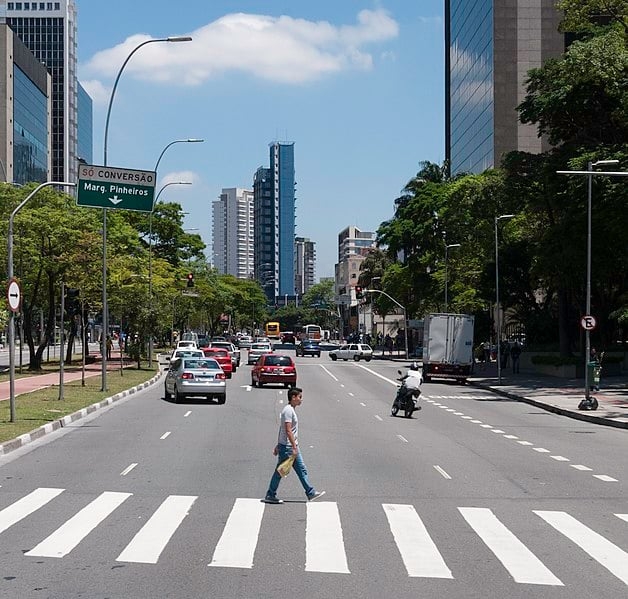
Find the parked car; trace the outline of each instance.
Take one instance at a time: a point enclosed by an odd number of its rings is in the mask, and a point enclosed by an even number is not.
[[[202,357],[183,357],[174,359],[171,363],[164,384],[164,396],[168,401],[171,397],[176,404],[186,396],[202,396],[208,398],[217,398],[219,404],[224,404],[226,400],[226,375],[217,361],[213,359]]]
[[[363,359],[366,361],[372,360],[373,350],[368,344],[353,343],[341,345],[338,349],[330,350],[329,354],[330,358],[334,361],[341,359],[346,361],[350,359],[356,361]]]
[[[273,350],[271,344],[267,342],[254,342],[249,349],[247,362],[249,366],[250,365],[254,364],[261,355],[269,353],[273,353]]]
[[[251,374],[251,385],[260,387],[267,383],[276,384],[283,384],[285,387],[296,386],[297,378],[297,373],[295,364],[290,356],[277,354],[262,354],[254,364]]]
[[[235,347],[231,342],[223,341],[212,341],[209,345],[209,347],[213,347],[226,349],[228,351],[232,361],[233,367],[233,372],[237,372],[236,371],[240,364],[240,349]]]
[[[321,353],[320,343],[316,340],[306,339],[296,344],[295,348],[297,356],[305,356],[307,355],[311,356],[320,357]]]
[[[220,364],[228,379],[232,378],[232,375],[234,368],[231,355],[227,349],[219,347],[209,347],[203,349],[204,356],[215,359]]]

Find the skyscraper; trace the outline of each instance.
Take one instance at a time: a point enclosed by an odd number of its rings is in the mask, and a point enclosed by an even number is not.
[[[295,237],[295,250],[294,254],[295,260],[295,282],[294,287],[296,295],[303,295],[307,290],[315,284],[316,255],[315,242],[303,237]]]
[[[560,13],[555,7],[555,0],[445,0],[446,154],[452,174],[463,172],[477,173],[491,167],[498,166],[504,154],[514,150],[533,152],[545,151],[549,147],[546,141],[538,137],[536,126],[519,124],[516,107],[525,98],[525,82],[528,70],[541,66],[547,58],[560,56],[565,48],[564,36],[558,32]]]
[[[213,217],[212,235],[213,263],[219,273],[232,275],[238,278],[248,278],[253,276],[254,272],[253,217],[253,191],[239,188],[223,188],[219,199],[214,202],[212,207]]]
[[[295,292],[294,285],[295,193],[294,142],[272,142],[270,146],[270,168],[259,167],[254,176],[254,236],[255,258],[255,277],[260,281],[270,302],[276,302],[279,296],[293,296]]]
[[[75,181],[77,176],[78,128],[78,93],[77,70],[77,31],[75,0],[59,0],[54,2],[0,2],[0,21],[4,20],[13,30],[40,62],[45,65],[52,77],[52,180],[61,181]]]

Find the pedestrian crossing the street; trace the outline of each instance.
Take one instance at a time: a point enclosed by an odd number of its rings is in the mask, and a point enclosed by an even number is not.
[[[281,544],[280,534],[295,535],[288,522],[298,514],[295,522],[305,519],[304,540],[305,546],[304,571],[348,576],[352,573],[349,547],[353,540],[342,528],[343,505],[333,501],[308,503],[270,507],[257,498],[236,498],[224,516],[220,531],[212,531],[218,540],[207,557],[207,565],[212,568],[255,569],[255,559],[264,549],[259,543],[263,520],[270,510],[285,510],[289,516],[280,530],[274,534],[273,543]],[[465,580],[458,561],[448,564],[445,556],[451,555],[452,547],[439,547],[433,538],[439,538],[430,527],[430,520],[415,505],[385,503],[372,506],[382,517],[365,517],[364,528],[379,527],[366,532],[389,538],[391,543],[383,545],[380,555],[381,560],[401,561],[409,578]],[[460,526],[459,534],[472,534],[494,555],[494,562],[502,567],[514,583],[525,585],[568,586],[553,562],[552,569],[538,557],[544,554],[542,546],[530,547],[517,536],[517,524],[505,522],[505,517],[486,507],[462,507],[454,508],[446,520],[448,528]],[[197,496],[171,495],[166,497],[153,513],[145,514],[140,530],[129,530],[129,539],[124,539],[110,558],[118,562],[145,564],[158,564],[165,560],[164,551],[185,520],[195,516],[194,508],[203,500]],[[105,521],[115,519],[120,507],[136,500],[132,493],[106,491],[88,501],[64,522],[24,553],[27,558],[68,558],[88,536],[98,534]],[[565,511],[529,510],[524,516],[547,525],[547,531],[567,546],[579,548],[584,565],[593,560],[614,577],[628,586],[628,551]],[[25,523],[35,514],[41,516],[58,501],[63,501],[64,488],[38,488],[0,510],[0,551],[7,553],[14,549],[2,545],[2,534]],[[628,532],[628,513],[616,513],[618,526]],[[202,527],[202,523],[194,522],[195,528]]]

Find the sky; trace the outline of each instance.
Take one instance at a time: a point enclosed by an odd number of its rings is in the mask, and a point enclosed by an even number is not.
[[[159,200],[181,203],[186,213],[184,227],[197,230],[207,245],[207,256],[211,259],[211,207],[224,187],[252,188],[254,172],[261,166],[269,167],[269,144],[275,140],[295,143],[296,234],[316,241],[316,278],[333,276],[337,255],[337,234],[351,224],[365,231],[374,231],[394,214],[394,201],[425,159],[440,164],[444,158],[444,41],[442,0],[319,0],[315,2],[276,0],[77,0],[79,79],[93,99],[94,164],[103,164],[104,129],[108,102],[117,72],[133,48],[146,39],[192,35],[192,42],[148,44],[135,52],[120,77],[111,113],[108,137],[108,165],[152,171],[162,150],[174,139],[203,138],[203,143],[176,143],[169,148],[159,163],[157,189],[171,181],[189,181],[192,185],[169,185]]]

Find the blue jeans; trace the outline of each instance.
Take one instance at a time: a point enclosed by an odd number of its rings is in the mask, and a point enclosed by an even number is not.
[[[294,462],[293,467],[304,489],[307,496],[309,497],[315,493],[315,489],[311,485],[308,479],[308,475],[306,466],[302,458],[300,450]],[[282,478],[275,469],[272,477],[270,483],[266,496],[271,498],[275,498],[279,484]],[[277,466],[292,455],[292,446],[278,444],[278,457]]]

